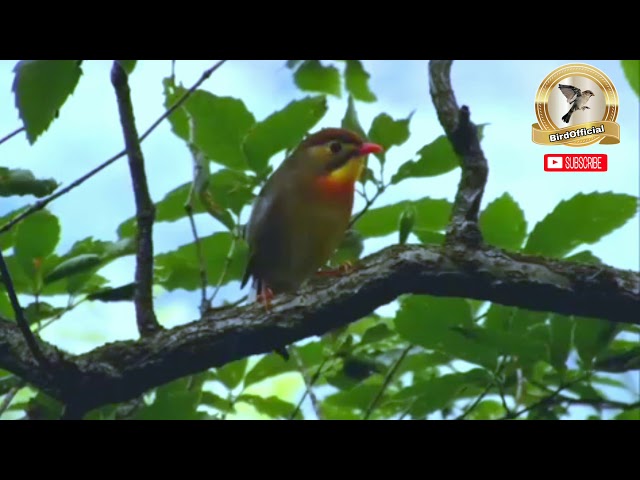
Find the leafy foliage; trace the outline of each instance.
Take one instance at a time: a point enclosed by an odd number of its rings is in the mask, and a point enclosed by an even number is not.
[[[633,327],[622,327],[603,320],[532,311],[461,298],[405,295],[381,316],[374,313],[336,331],[289,346],[289,361],[274,353],[239,360],[155,388],[142,398],[93,410],[89,419],[221,419],[248,416],[276,419],[301,418],[343,419],[510,418],[551,419],[572,417],[572,406],[583,401],[593,405],[594,418],[605,418],[640,419],[638,404],[610,403],[615,397],[611,390],[627,388],[622,375],[640,369],[640,354]],[[178,290],[199,291],[203,267],[210,287],[219,288],[241,279],[247,259],[247,247],[241,234],[248,207],[278,162],[276,155],[290,151],[330,112],[326,94],[346,105],[341,125],[384,147],[377,166],[384,169],[388,152],[410,140],[411,115],[398,119],[376,108],[370,77],[362,61],[289,60],[287,64],[296,87],[314,95],[294,99],[259,121],[242,99],[220,96],[200,87],[169,118],[172,133],[185,143],[185,156],[175,161],[193,162],[189,155],[204,157],[206,180],[199,191],[188,181],[156,197],[156,224],[175,221],[185,231],[182,246],[154,254],[154,282],[159,296]],[[135,254],[137,228],[134,216],[119,223],[117,241],[83,238],[62,254],[60,244],[64,219],[42,209],[0,236],[0,244],[27,319],[34,329],[44,328],[81,302],[131,302],[136,286],[132,277],[112,286],[101,270],[115,260]],[[480,213],[480,228],[486,243],[500,248],[590,264],[603,262],[583,245],[593,245],[637,215],[637,198],[612,192],[580,194],[562,201],[529,231],[525,212],[507,191],[497,198],[487,199]],[[329,264],[355,263],[374,241],[442,243],[452,210],[450,199],[423,198],[371,205],[348,233]],[[18,63],[13,87],[17,106],[31,144],[48,128],[83,73],[78,61],[25,61]],[[368,168],[360,183],[383,189],[410,179],[429,180],[456,170],[460,160],[443,134],[423,146],[385,182],[375,166]],[[0,371],[0,403],[14,389],[21,394],[7,406],[5,415],[27,415],[31,418],[60,418],[62,405],[41,392],[20,385],[12,373]],[[0,168],[0,197],[50,195],[59,185],[27,170]],[[165,108],[169,108],[188,91],[172,77],[163,79]],[[190,235],[186,206],[188,199],[208,230],[196,241]],[[4,288],[0,288],[0,316],[13,321],[14,313]],[[621,63],[633,88],[638,91],[637,60]],[[358,102],[367,102],[372,120],[368,130],[361,125]],[[25,210],[23,206],[0,217],[0,227]],[[139,61],[119,60],[130,76]]]
[[[14,70],[15,74],[13,89],[15,96],[15,102],[26,130],[28,139],[31,144],[47,129],[60,110],[66,100],[73,92],[82,73],[79,60],[25,60],[18,62]]]

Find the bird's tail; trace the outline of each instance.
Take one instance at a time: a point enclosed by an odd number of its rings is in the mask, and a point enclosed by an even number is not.
[[[569,109],[569,110],[562,118],[562,119],[565,123],[569,123],[571,116],[575,109],[575,105]]]

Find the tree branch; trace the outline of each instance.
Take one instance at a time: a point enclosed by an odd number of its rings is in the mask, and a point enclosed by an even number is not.
[[[429,65],[430,81],[430,93],[440,121],[455,151],[459,155],[462,169],[461,178],[453,206],[451,219],[447,231],[447,244],[451,245],[460,242],[470,245],[481,245],[482,237],[478,225],[478,215],[481,202],[488,176],[488,164],[481,148],[476,126],[470,120],[470,110],[465,106],[459,109],[457,104],[450,80],[450,70],[452,61],[431,61]]]
[[[5,287],[11,303],[15,316],[16,322],[31,352],[40,365],[44,366],[48,366],[48,361],[39,348],[37,339],[31,330],[27,321],[24,316],[24,313],[20,305],[13,283],[12,279],[1,250],[0,248],[0,273],[2,281]]]
[[[364,259],[359,267],[349,275],[337,278],[316,278],[297,295],[280,295],[274,299],[271,312],[266,313],[260,304],[209,311],[201,320],[159,332],[136,341],[114,342],[77,357],[58,352],[59,359],[54,366],[56,378],[39,369],[15,323],[0,320],[0,368],[8,370],[62,401],[69,397],[80,403],[85,411],[105,404],[126,401],[164,383],[251,355],[270,352],[279,346],[324,333],[356,321],[382,305],[387,304],[403,294],[425,294],[479,299],[522,308],[572,315],[602,318],[618,322],[640,324],[640,277],[637,273],[606,267],[530,257],[488,247],[451,250],[436,246],[394,245]],[[54,347],[42,342],[45,355]]]
[[[124,139],[127,152],[136,206],[137,233],[136,238],[136,263],[134,300],[138,330],[141,336],[152,334],[162,328],[158,322],[154,311],[152,290],[153,284],[153,225],[155,217],[155,208],[149,192],[143,157],[136,127],[127,74],[117,59],[113,65],[111,73],[111,80],[115,90]]]
[[[25,127],[19,127],[19,128],[1,138],[0,141],[0,145],[11,139],[11,138],[25,130]]]
[[[86,174],[71,183],[66,187],[61,189],[49,196],[39,200],[23,212],[4,225],[0,227],[0,233],[7,231],[26,218],[36,212],[45,208],[48,204],[77,187],[122,157],[126,155],[127,150],[125,149],[102,163]],[[140,144],[167,118],[184,103],[203,82],[211,76],[226,60],[221,60],[205,71],[189,90],[170,108],[163,113],[145,132],[139,139]]]
[[[363,420],[368,420],[378,404],[380,400],[394,378],[397,371],[400,366],[409,352],[414,346],[409,344],[401,353],[399,357],[390,367],[378,392],[369,405],[363,416]]]

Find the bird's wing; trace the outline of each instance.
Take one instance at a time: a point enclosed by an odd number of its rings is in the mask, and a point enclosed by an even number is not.
[[[257,245],[271,254],[277,257],[286,246],[283,234],[285,226],[281,224],[283,216],[276,213],[286,208],[286,196],[284,191],[278,192],[272,187],[273,177],[271,177],[256,199],[246,230],[246,239],[249,245],[250,251],[249,259],[241,286],[244,286],[260,264],[270,259],[264,259],[264,253],[256,250]]]
[[[581,90],[573,86],[560,84],[558,86],[561,91],[567,99],[568,103],[570,103],[575,100],[575,96],[581,95]]]

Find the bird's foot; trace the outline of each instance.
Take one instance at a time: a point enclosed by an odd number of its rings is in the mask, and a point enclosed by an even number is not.
[[[270,288],[263,285],[261,286],[259,294],[257,296],[257,301],[262,304],[267,312],[269,312],[271,308],[271,301],[274,297],[274,292]]]
[[[341,276],[346,275],[354,271],[355,269],[354,265],[351,262],[347,261],[335,269],[323,270],[318,271],[316,274],[320,276]]]

